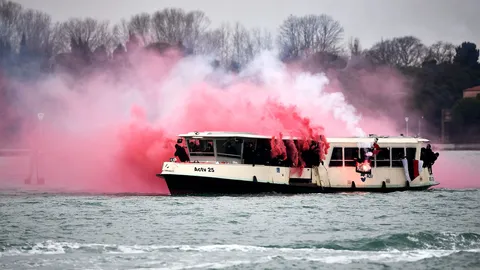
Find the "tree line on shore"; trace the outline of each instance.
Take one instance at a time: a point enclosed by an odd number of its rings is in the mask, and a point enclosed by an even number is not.
[[[449,142],[480,142],[480,96],[464,99],[462,94],[465,89],[480,85],[479,51],[474,43],[468,41],[458,44],[440,41],[430,45],[424,45],[418,37],[404,36],[380,40],[369,48],[362,48],[359,38],[346,38],[341,23],[330,16],[325,14],[287,17],[281,24],[276,35],[259,28],[248,29],[240,23],[224,23],[214,29],[206,13],[199,11],[186,11],[176,8],[167,8],[150,13],[137,14],[114,25],[91,18],[72,18],[63,22],[53,22],[51,16],[43,12],[24,8],[19,4],[5,0],[0,0],[0,75],[25,80],[34,80],[43,74],[55,72],[59,69],[74,74],[83,74],[94,67],[116,67],[122,56],[139,47],[163,53],[170,48],[176,48],[186,55],[199,54],[213,54],[216,60],[212,64],[229,72],[238,72],[263,50],[278,49],[280,59],[287,63],[300,63],[304,69],[313,72],[324,72],[342,88],[348,102],[360,110],[375,115],[385,115],[402,124],[406,115],[399,115],[399,111],[391,110],[390,102],[401,102],[404,110],[422,118],[424,128],[440,138],[443,125]],[[0,77],[0,103],[15,97]],[[0,104],[0,115],[6,115],[6,104]],[[451,119],[445,119],[443,111],[451,112]],[[388,85],[393,80],[397,86]]]

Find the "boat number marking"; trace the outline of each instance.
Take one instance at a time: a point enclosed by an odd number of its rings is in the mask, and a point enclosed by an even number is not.
[[[194,171],[197,172],[215,172],[214,168],[212,167],[205,168],[201,167],[194,167]]]

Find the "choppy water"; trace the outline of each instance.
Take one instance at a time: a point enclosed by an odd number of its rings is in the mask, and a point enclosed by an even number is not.
[[[480,190],[437,190],[422,192],[401,192],[386,194],[359,193],[355,194],[322,194],[286,196],[186,197],[100,196],[40,194],[3,190],[0,197],[0,269],[192,269],[200,268],[255,269],[313,269],[318,268],[341,269],[480,269]]]

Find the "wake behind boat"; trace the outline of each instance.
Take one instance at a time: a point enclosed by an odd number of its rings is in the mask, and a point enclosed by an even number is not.
[[[365,191],[370,192],[386,192],[410,190],[425,190],[439,184],[433,177],[432,167],[439,153],[433,153],[427,139],[401,136],[395,137],[378,136],[360,137],[327,138],[325,143],[322,139],[309,141],[307,148],[303,147],[305,141],[299,138],[285,137],[278,139],[268,136],[250,133],[218,132],[192,132],[185,134],[181,134],[177,140],[175,156],[163,164],[162,172],[156,176],[164,178],[172,195],[189,194],[251,194],[271,192],[284,193],[316,193]],[[284,157],[272,157],[272,140],[282,140],[286,149]],[[322,150],[325,150],[324,160],[320,159]],[[302,160],[300,166],[296,155],[300,155]]]

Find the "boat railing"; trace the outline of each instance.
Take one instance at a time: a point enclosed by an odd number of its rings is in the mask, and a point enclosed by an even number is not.
[[[241,156],[242,155],[234,154],[218,153],[217,153],[217,156],[221,156],[228,157],[239,158],[240,160]]]
[[[214,156],[214,153],[212,152],[190,152],[190,156]]]

